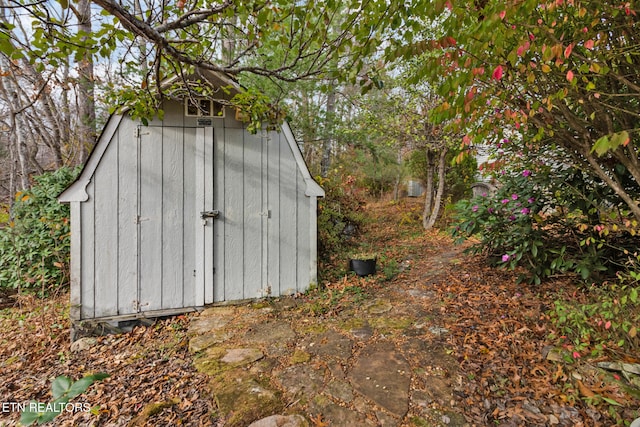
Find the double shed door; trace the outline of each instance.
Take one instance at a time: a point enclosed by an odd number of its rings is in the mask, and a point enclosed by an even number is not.
[[[195,128],[150,126],[139,128],[137,180],[137,205],[137,312],[169,310],[203,305],[214,301],[214,228],[216,224],[214,200],[214,127]]]

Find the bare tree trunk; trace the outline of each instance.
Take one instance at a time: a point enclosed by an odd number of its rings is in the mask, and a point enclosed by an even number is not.
[[[19,119],[12,106],[10,116],[10,123],[12,128],[18,160],[20,179],[20,191],[29,188],[28,151],[23,137]]]
[[[434,172],[430,148],[426,148],[427,175],[427,179],[425,185],[426,186],[425,193],[425,200],[423,213],[422,217],[423,227],[427,230],[427,226],[432,209],[434,188],[434,182],[433,178]]]
[[[438,217],[442,201],[442,197],[444,192],[445,181],[446,163],[446,157],[448,150],[445,146],[441,152],[439,157],[438,168],[438,185],[435,198],[434,204],[429,217],[427,221],[423,220],[423,225],[426,231],[427,230],[431,229],[434,225]]]
[[[321,177],[326,178],[331,165],[331,153],[334,143],[333,133],[335,117],[336,95],[336,91],[334,82],[331,82],[329,86],[329,91],[326,104],[326,118],[327,130],[324,141],[322,150],[321,167]]]
[[[94,66],[92,56],[87,46],[79,66],[79,88],[78,111],[80,122],[78,128],[79,143],[82,148],[82,161],[84,162],[95,145],[96,133],[95,98],[94,97]],[[78,20],[78,31],[83,34],[87,35],[91,33],[91,11],[90,7],[91,3],[89,0],[80,0],[77,8],[75,12]],[[89,38],[85,36],[83,40]]]
[[[398,169],[394,186],[394,201],[398,201],[399,199],[400,185],[402,177],[402,173],[401,169]],[[399,165],[401,164],[402,160],[401,150],[399,149],[398,148],[397,157],[397,161]]]

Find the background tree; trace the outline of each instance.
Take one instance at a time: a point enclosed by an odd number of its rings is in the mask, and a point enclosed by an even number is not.
[[[83,161],[95,141],[95,109],[92,89],[94,82],[92,73],[90,44],[84,43],[90,33],[88,2],[82,15],[78,10],[78,19],[70,10],[43,3],[31,4],[27,10],[19,3],[2,0],[0,4],[0,108],[5,111],[0,140],[8,155],[3,161],[2,196],[14,195],[18,190],[30,188],[30,175]],[[84,24],[78,26],[78,32],[73,33],[79,18]],[[27,11],[30,21],[23,19]],[[77,131],[84,127],[89,131]]]
[[[553,147],[560,147],[566,162],[576,165],[611,188],[636,220],[640,220],[638,201],[640,177],[638,150],[640,145],[638,108],[640,93],[638,18],[633,3],[555,0],[546,2],[526,1],[510,4],[498,1],[474,2],[436,2],[432,11],[422,3],[422,18],[441,29],[441,37],[426,39],[408,44],[394,53],[407,58],[423,52],[431,52],[415,75],[416,79],[426,78],[438,83],[438,92],[445,100],[434,114],[435,120],[454,119],[455,128],[466,133],[462,143],[527,144],[543,153]]]

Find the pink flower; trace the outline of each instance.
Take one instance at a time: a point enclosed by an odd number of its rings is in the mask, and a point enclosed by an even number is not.
[[[524,215],[526,215],[530,213],[530,209],[525,207],[525,209],[524,207],[521,211],[521,213]]]
[[[477,212],[479,208],[479,206],[478,205],[474,205],[472,208],[473,213],[474,212]]]
[[[527,177],[531,175],[531,171],[529,170],[525,170],[522,172],[522,176]]]
[[[573,353],[573,358],[576,359],[580,358],[581,356],[579,352],[575,351]]]
[[[509,202],[509,199],[504,199],[500,201],[502,202],[500,203],[505,204]]]
[[[514,193],[515,194],[512,194],[511,198],[512,200],[516,200],[518,199],[518,195]]]
[[[502,256],[502,262],[508,262],[510,259],[510,255],[506,254],[505,254],[503,255]]]
[[[527,200],[530,204],[535,202],[535,198],[532,197]]]

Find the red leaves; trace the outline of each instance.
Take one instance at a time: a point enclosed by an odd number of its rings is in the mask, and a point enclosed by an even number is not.
[[[570,70],[569,70],[566,75],[566,79],[570,82],[572,82],[574,78],[574,73]]]
[[[522,45],[518,47],[517,51],[517,55],[521,57],[524,53],[525,52],[529,50],[530,46],[530,42],[528,41]]]
[[[571,54],[573,49],[573,43],[567,46],[564,51],[564,57],[568,59]]]
[[[495,80],[498,80],[502,79],[503,75],[503,69],[502,65],[498,65],[494,70],[492,74],[492,78]]]

